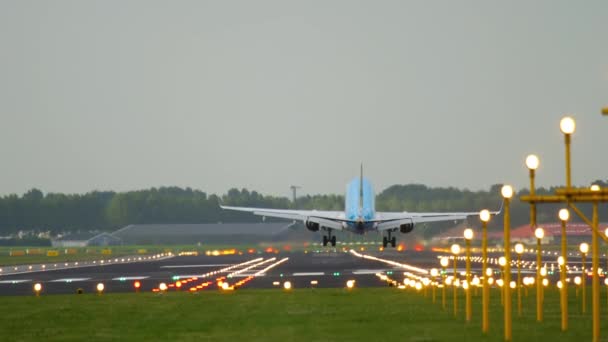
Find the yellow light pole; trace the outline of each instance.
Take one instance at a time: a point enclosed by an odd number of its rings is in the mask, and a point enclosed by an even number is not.
[[[598,239],[599,235],[599,215],[598,211],[599,201],[594,199],[593,203],[592,224],[592,301],[593,341],[598,342],[600,334],[600,324],[599,299],[600,295],[599,272],[599,243]],[[601,188],[597,185],[591,185],[591,191],[595,192],[599,192]],[[597,195],[593,196],[597,198]]]
[[[566,276],[567,252],[567,248],[566,225],[569,219],[570,215],[568,209],[561,209],[558,215],[560,219],[561,223],[561,257],[562,263],[560,263],[560,280],[562,284],[563,289],[560,296],[561,302],[561,325],[562,331],[566,331],[568,327],[568,298]]]
[[[432,302],[435,303],[436,301],[436,285],[435,287],[436,281],[436,277],[437,277],[439,272],[438,271],[436,268],[432,268],[430,274],[432,278],[431,284],[432,288]]]
[[[454,264],[453,262],[454,270],[454,275],[453,273],[454,278],[453,297],[453,304],[454,314],[455,318],[457,316],[458,308],[457,300],[458,294],[457,287],[458,289],[457,274],[457,259],[458,255],[460,252],[460,246],[457,244],[453,244],[451,247],[451,251],[454,257]]]
[[[443,257],[440,259],[440,263],[442,267],[442,304],[443,310],[446,310],[446,269],[449,264],[449,260],[447,257]]]
[[[517,289],[518,305],[518,316],[521,317],[522,315],[522,301],[521,290],[522,286],[521,273],[521,256],[524,251],[524,247],[522,243],[517,243],[515,246],[515,251],[517,255],[517,280],[516,285]]]
[[[470,262],[471,254],[471,242],[474,234],[472,229],[468,228],[464,230],[464,235],[466,247],[466,280],[467,288],[465,291],[466,305],[465,312],[466,310],[465,318],[467,322],[471,321],[472,314],[471,291],[471,266]]]
[[[506,265],[505,266],[505,288],[504,286],[505,292],[504,299],[505,303],[504,308],[504,335],[505,341],[512,341],[512,314],[511,289],[510,285],[511,279],[511,272],[510,265],[511,261],[510,232],[510,201],[513,195],[513,188],[509,185],[504,185],[501,190],[504,201],[504,249]]]
[[[559,287],[561,290],[560,294],[561,320],[561,325],[562,331],[566,331],[568,327],[568,309],[567,294],[566,270],[565,258],[563,256],[559,256],[557,260],[560,270],[560,276]]]
[[[504,284],[505,280],[505,272],[506,260],[504,256],[501,256],[498,261],[500,266],[501,266],[501,283]],[[504,289],[501,284],[500,286],[501,288],[501,305],[505,306],[504,305]]]
[[[602,114],[604,115],[608,115],[608,107],[604,107],[603,109],[602,107]]]
[[[564,135],[565,140],[565,150],[566,172],[566,187],[571,189],[571,167],[570,150],[571,136],[574,132],[576,127],[575,122],[572,118],[567,116],[561,119],[560,124],[560,129]],[[564,288],[568,287],[563,282]]]
[[[539,165],[539,159],[536,155],[532,154],[527,156],[525,163],[529,170],[530,186],[530,196],[535,196],[535,172]],[[530,201],[530,216],[531,228],[534,228],[536,225],[536,203]]]
[[[487,260],[487,224],[490,219],[490,212],[485,209],[480,211],[480,219],[482,223],[482,272],[486,272],[483,280],[482,297],[482,332],[486,334],[489,330],[489,284],[487,279],[492,276],[491,271],[488,275]]]
[[[541,273],[542,266],[541,265],[542,261],[541,250],[541,241],[544,236],[544,229],[541,227],[537,227],[534,232],[537,242],[537,260],[536,264],[537,278],[536,280],[537,284],[536,298],[537,308],[537,321],[542,323],[543,319],[543,291],[542,278],[544,277]]]
[[[586,268],[586,256],[589,250],[589,246],[588,244],[584,242],[580,244],[579,249],[581,253],[582,261],[582,267],[581,265],[582,273],[581,277],[582,285],[582,313],[585,314],[586,312],[586,279],[587,275]]]

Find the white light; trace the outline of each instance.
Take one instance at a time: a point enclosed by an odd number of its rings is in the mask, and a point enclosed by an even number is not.
[[[290,290],[292,287],[292,285],[290,281],[285,281],[283,285],[284,289],[286,290]]]
[[[581,253],[586,254],[587,254],[589,250],[589,246],[588,244],[583,242],[583,243],[580,244],[580,249]]]
[[[576,125],[574,119],[568,116],[565,117],[560,120],[560,130],[565,134],[573,134],[575,130]]]
[[[485,273],[487,277],[488,277],[492,276],[493,272],[493,270],[492,269],[488,267],[487,269],[486,267],[486,271]]]
[[[454,244],[451,246],[451,250],[452,254],[458,255],[460,252],[460,246],[458,244]]]
[[[480,220],[484,222],[488,222],[490,219],[490,213],[487,209],[483,209],[482,211],[481,209],[479,216],[480,216]]]
[[[568,221],[569,219],[569,210],[564,208],[565,209],[560,209],[558,215],[560,219],[560,220],[564,221]]]
[[[559,256],[557,260],[557,261],[560,266],[563,266],[565,262],[563,256]]]
[[[537,227],[539,228],[536,228],[534,233],[536,238],[539,239],[543,239],[544,237],[544,229],[541,227]]]
[[[36,292],[40,292],[42,288],[42,285],[40,283],[36,283],[34,286],[34,291]]]
[[[547,275],[547,271],[545,267],[542,267],[540,270],[540,274],[543,278],[544,277]]]
[[[432,277],[435,277],[439,275],[439,273],[437,269],[436,268],[432,268],[430,273]]]
[[[511,281],[510,284],[510,288],[512,289],[516,288],[516,283],[515,281]]]
[[[159,290],[164,291],[166,291],[168,287],[167,286],[165,283],[160,283],[159,286]]]
[[[538,168],[539,164],[539,159],[536,155],[532,154],[530,155],[528,155],[525,162],[527,167],[531,170],[535,170]]]
[[[504,266],[502,267],[506,266],[506,258],[501,256],[499,259],[499,261],[498,261],[500,266]]]
[[[98,283],[96,287],[97,291],[100,292],[104,291],[105,286],[104,285],[103,283]]]
[[[545,279],[542,280],[543,287],[544,286],[548,286],[549,284],[549,280],[545,278]]]
[[[348,289],[352,289],[353,288],[355,284],[355,280],[348,280],[346,283],[346,285]]]
[[[504,280],[502,279],[497,279],[496,282],[499,287],[502,287],[504,284]]]
[[[563,284],[561,280],[560,279],[557,283],[557,286],[560,290],[563,286]]]
[[[577,276],[574,278],[574,282],[576,285],[580,285],[582,281],[581,278],[582,277]]]
[[[504,199],[510,199],[513,195],[513,190],[512,186],[508,185],[504,185],[501,190],[501,193]]]
[[[492,285],[494,283],[494,279],[493,277],[489,277],[487,280],[489,285]]]
[[[449,259],[446,257],[442,257],[440,261],[441,266],[443,267],[447,267],[449,263]],[[607,234],[608,232],[608,227],[607,229]]]
[[[594,185],[591,185],[590,190],[595,192],[600,191],[600,186],[596,184],[592,184]]]
[[[523,244],[519,243],[518,242],[515,246],[515,252],[518,254],[522,254],[524,252],[524,248]]]
[[[464,237],[466,240],[470,240],[473,239],[473,234],[474,236],[473,230],[469,228],[468,228],[464,230]]]

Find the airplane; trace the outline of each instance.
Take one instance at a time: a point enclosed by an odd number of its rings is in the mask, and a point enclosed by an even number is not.
[[[383,236],[383,247],[386,248],[389,243],[392,247],[396,247],[396,238],[393,234],[398,231],[404,234],[412,232],[416,224],[434,222],[464,220],[470,216],[479,215],[479,212],[418,213],[414,212],[375,212],[375,195],[370,181],[363,176],[363,167],[361,166],[360,177],[352,179],[347,185],[345,197],[345,211],[291,210],[224,206],[220,204],[221,209],[249,212],[259,216],[280,218],[303,222],[307,229],[314,232],[322,230],[328,233],[323,236],[323,246],[327,246],[328,242],[332,246],[336,246],[336,237],[331,231],[346,231],[357,234],[362,234],[373,231],[382,233],[386,231],[386,236]],[[502,208],[498,211],[490,212],[491,215],[498,215]]]

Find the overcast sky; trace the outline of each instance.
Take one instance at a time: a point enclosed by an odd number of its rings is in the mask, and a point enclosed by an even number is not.
[[[538,185],[555,185],[564,183],[563,139],[557,125],[564,113],[575,113],[578,128],[573,138],[573,182],[580,185],[608,177],[608,117],[600,116],[600,107],[608,105],[608,1],[600,1],[262,1],[0,1],[0,194],[21,193],[35,186],[46,192],[84,192],[97,189],[119,191],[171,185],[187,186],[221,194],[231,187],[244,187],[275,195],[289,195],[290,184],[302,185],[302,193],[342,193],[347,181],[358,174],[361,161],[378,192],[392,184],[418,183],[480,190],[496,183],[510,183],[519,188],[528,185],[524,157],[532,151],[541,156]]]

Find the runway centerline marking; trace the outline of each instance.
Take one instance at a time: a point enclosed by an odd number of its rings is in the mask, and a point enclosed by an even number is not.
[[[77,282],[90,280],[92,278],[63,278],[59,279],[52,280],[49,282]]]
[[[119,281],[136,280],[140,280],[147,279],[150,277],[148,276],[126,276],[124,277],[120,277],[112,278],[112,280]]]
[[[293,273],[293,276],[321,276],[325,275],[325,272],[300,272],[296,273]]]
[[[215,267],[228,266],[232,264],[200,264],[198,265],[168,265],[160,266],[160,268],[185,268],[204,267]]]
[[[0,281],[0,284],[14,284],[30,282],[32,281],[29,279],[16,279],[14,280],[4,280]]]

